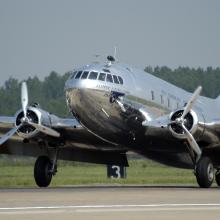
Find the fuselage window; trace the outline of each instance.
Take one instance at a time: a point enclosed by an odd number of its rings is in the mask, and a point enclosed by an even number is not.
[[[76,75],[75,79],[79,79],[82,73],[82,71],[79,71]]]
[[[106,81],[109,82],[113,83],[112,75],[111,74],[107,74]]]
[[[170,107],[170,99],[168,98],[167,102],[168,100],[168,107]]]
[[[96,80],[98,75],[98,72],[90,72],[90,74],[88,78],[94,80]]]
[[[74,78],[77,72],[78,71],[76,71],[72,73],[71,78],[72,80]]]
[[[122,77],[118,76],[118,81],[119,79],[120,84],[123,84],[123,80]]]
[[[154,100],[155,99],[154,92],[155,91],[151,91],[151,99]]]
[[[161,104],[165,104],[164,103],[163,95],[160,96],[161,100]]]
[[[89,73],[89,71],[84,71],[82,75],[81,79],[86,79]]]
[[[114,83],[119,84],[119,83],[118,79],[116,75],[113,75]]]
[[[105,73],[100,73],[98,79],[98,80],[103,81],[105,81],[106,75]]]

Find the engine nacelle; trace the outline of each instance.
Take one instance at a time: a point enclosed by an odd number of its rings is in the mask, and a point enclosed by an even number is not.
[[[28,107],[27,110],[27,118],[32,122],[50,127],[51,127],[51,125],[50,114],[47,112],[39,108],[33,107]],[[41,133],[41,132],[32,126],[24,123],[24,125],[23,125],[18,129],[17,134],[23,138],[28,139],[35,137]],[[24,116],[23,110],[21,109],[16,113],[15,118],[16,118],[15,125],[17,127],[21,124],[21,120]]]
[[[186,134],[182,127],[183,126],[178,125],[178,123],[173,123],[171,122],[175,122],[176,119],[181,117],[183,113],[184,110],[182,109],[176,111],[171,113],[169,117],[171,124],[169,125],[169,129],[173,135],[175,137],[180,139],[184,139],[186,138]],[[193,135],[197,132],[199,127],[198,122],[199,122],[198,115],[192,110],[185,116],[184,120],[184,124],[188,131]]]

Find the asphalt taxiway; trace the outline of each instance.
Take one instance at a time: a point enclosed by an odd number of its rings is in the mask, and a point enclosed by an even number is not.
[[[180,220],[184,219],[203,220],[220,218],[220,188],[202,189],[195,187],[158,187],[140,186],[120,187],[98,186],[92,187],[78,187],[56,188],[40,189],[36,188],[30,189],[0,189],[0,219],[7,219],[12,220],[17,219],[38,219],[45,220],[51,219],[55,220],[62,219],[62,220],[73,219],[81,220],[86,219],[94,220],[124,219],[128,220],[133,219],[176,219]]]

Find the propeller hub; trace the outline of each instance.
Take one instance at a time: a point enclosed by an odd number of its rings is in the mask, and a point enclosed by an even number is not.
[[[196,116],[195,112],[191,111],[184,117],[183,116],[183,111],[185,110],[177,110],[177,111],[172,113],[170,117],[171,124],[170,122],[169,127],[169,128],[173,134],[179,138],[184,138],[186,137],[186,133],[184,129],[184,127],[190,132],[194,133],[196,129],[198,121],[197,114]]]
[[[30,120],[26,117],[22,117],[20,121],[21,121],[22,125],[24,123],[28,123],[29,121]]]
[[[184,124],[185,120],[184,118],[180,117],[175,119],[176,124],[180,125],[181,126]]]

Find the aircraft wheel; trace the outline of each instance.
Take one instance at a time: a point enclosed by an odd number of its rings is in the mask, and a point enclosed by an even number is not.
[[[202,157],[197,164],[196,169],[196,175],[197,181],[200,187],[203,188],[208,188],[212,185],[214,178],[214,167],[212,162],[210,158],[208,157]]]
[[[220,170],[217,170],[215,175],[215,179],[218,186],[220,186]]]
[[[35,163],[34,172],[34,176],[36,184],[40,187],[46,187],[50,184],[52,177],[52,173],[50,172],[52,165],[52,164],[50,160],[47,156],[39,156]]]

